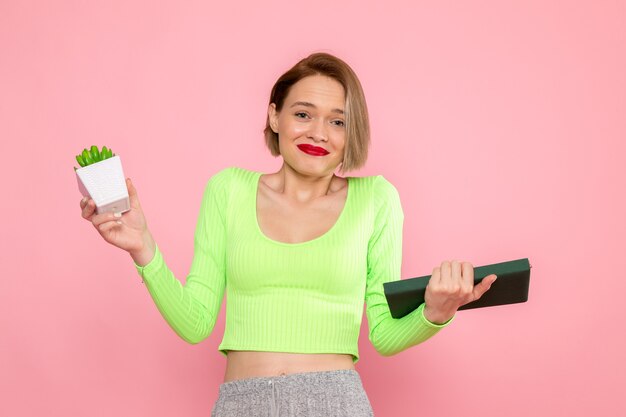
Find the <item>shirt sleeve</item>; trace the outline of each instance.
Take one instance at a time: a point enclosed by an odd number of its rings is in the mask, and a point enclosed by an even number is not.
[[[392,317],[385,297],[383,283],[400,279],[401,273],[402,247],[402,233],[404,216],[397,189],[382,176],[378,176],[375,181],[372,198],[376,207],[375,222],[374,230],[368,244],[367,271],[367,281],[365,299],[370,341],[378,352],[384,356],[390,356],[425,341],[437,333],[452,321],[452,319],[443,324],[433,324],[424,317],[424,303],[407,315],[398,319]]]
[[[158,309],[169,325],[182,339],[192,344],[199,343],[211,334],[221,307],[226,283],[225,274],[225,205],[227,201],[227,179],[228,171],[224,170],[214,176],[207,182],[202,199],[194,236],[194,257],[184,286],[167,266],[158,245],[153,259],[146,265],[142,267],[134,263]]]

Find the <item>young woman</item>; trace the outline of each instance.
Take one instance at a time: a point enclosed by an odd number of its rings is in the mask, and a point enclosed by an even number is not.
[[[82,217],[92,222],[105,241],[128,252],[161,314],[180,337],[195,345],[211,334],[226,290],[227,300],[225,333],[218,350],[228,358],[226,372],[211,416],[373,416],[372,408],[354,365],[359,359],[357,345],[364,301],[369,329],[369,340],[381,355],[393,355],[430,338],[450,322],[459,306],[480,298],[496,278],[493,274],[474,287],[472,266],[469,262],[445,261],[433,269],[424,304],[402,319],[392,319],[383,293],[383,282],[400,279],[403,213],[396,188],[382,176],[342,177],[335,174],[360,168],[366,161],[369,143],[369,125],[366,103],[359,80],[347,63],[329,54],[315,53],[302,60],[278,79],[270,95],[265,136],[271,155],[283,157],[279,172],[265,174],[234,167],[224,169],[210,178],[204,191],[194,238],[194,257],[185,286],[173,276],[149,230],[134,185],[126,179],[132,208],[121,216],[111,213],[95,215],[93,200],[81,200]]]

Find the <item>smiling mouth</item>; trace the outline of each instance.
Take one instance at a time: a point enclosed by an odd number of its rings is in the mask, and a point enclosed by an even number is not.
[[[307,144],[301,144],[296,146],[305,153],[315,156],[324,156],[329,154],[329,152],[323,148]]]

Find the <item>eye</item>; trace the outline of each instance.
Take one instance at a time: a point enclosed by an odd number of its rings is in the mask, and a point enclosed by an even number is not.
[[[295,115],[297,118],[304,118],[308,117],[307,113],[303,112],[296,112]]]
[[[336,120],[332,122],[337,126],[341,127],[345,126],[345,124],[343,120]]]

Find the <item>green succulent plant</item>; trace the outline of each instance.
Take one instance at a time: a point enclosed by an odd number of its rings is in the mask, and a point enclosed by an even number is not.
[[[76,159],[80,166],[84,167],[109,158],[116,155],[112,151],[105,146],[103,146],[101,152],[96,145],[92,145],[90,149],[85,148],[80,155],[76,155]],[[73,168],[76,170],[79,168],[75,167]]]

